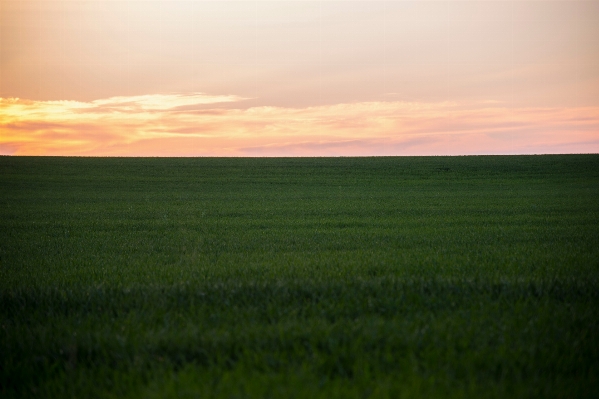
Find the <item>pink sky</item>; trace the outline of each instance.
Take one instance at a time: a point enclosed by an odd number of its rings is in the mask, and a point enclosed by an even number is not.
[[[231,156],[458,155],[462,154],[599,153],[599,1],[120,1],[0,1],[0,155]]]

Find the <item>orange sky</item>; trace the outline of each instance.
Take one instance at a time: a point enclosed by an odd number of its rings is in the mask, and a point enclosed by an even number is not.
[[[433,155],[599,152],[599,1],[201,1],[20,1],[0,0],[0,155],[239,156]]]

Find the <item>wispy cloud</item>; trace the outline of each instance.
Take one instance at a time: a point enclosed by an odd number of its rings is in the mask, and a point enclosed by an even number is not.
[[[101,99],[89,102],[67,101],[35,101],[19,99],[0,99],[0,153],[20,155],[239,156],[405,155],[599,152],[599,107],[555,108],[509,108],[495,102],[464,104],[449,102],[428,103],[388,101],[384,102],[364,102],[300,108],[268,107],[238,108],[213,108],[212,104],[237,102],[245,99],[234,95],[213,96],[200,93],[185,94],[159,94]]]
[[[231,95],[225,95],[213,96],[202,93],[193,93],[189,94],[159,94],[135,96],[120,96],[97,100],[91,102],[92,106],[103,110],[128,111],[136,112],[152,110],[157,111],[162,111],[171,110],[179,107],[192,106],[230,102],[234,102],[244,100],[244,98]]]

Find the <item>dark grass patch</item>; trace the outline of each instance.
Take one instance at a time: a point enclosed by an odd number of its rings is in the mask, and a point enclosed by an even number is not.
[[[596,397],[599,392],[599,228],[599,157],[595,155],[564,156],[234,159],[52,158],[0,157],[0,391],[4,397],[104,397],[108,396],[181,397]]]

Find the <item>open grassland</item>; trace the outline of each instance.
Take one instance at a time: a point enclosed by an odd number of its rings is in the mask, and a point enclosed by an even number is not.
[[[0,158],[0,396],[7,397],[369,397],[598,397],[599,393],[599,155],[570,155],[566,156],[525,156],[254,159]]]

